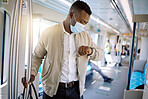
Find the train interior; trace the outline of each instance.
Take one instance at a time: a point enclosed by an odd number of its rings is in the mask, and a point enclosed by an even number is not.
[[[106,44],[109,40],[111,46],[110,55],[104,52],[104,56],[102,60],[96,61],[90,60],[92,64],[88,64],[86,74],[85,90],[83,95],[84,99],[148,99],[148,66],[147,68],[148,60],[148,0],[80,0],[87,3],[90,7],[92,11],[89,22],[85,27],[85,31],[87,31],[91,37],[94,43],[99,46],[106,51]],[[34,50],[43,31],[47,28],[52,26],[63,22],[66,18],[70,7],[75,0],[0,0],[0,99],[21,99],[22,94],[24,88],[21,82],[21,78],[25,76],[29,80],[31,65],[31,57]],[[37,93],[38,99],[42,99],[43,91],[41,79],[42,68],[44,63],[43,60],[34,82],[35,88]],[[94,64],[100,68],[101,73],[90,66]],[[105,80],[103,74],[111,80]],[[33,94],[33,99],[35,99],[35,95]],[[27,96],[27,90],[26,93]]]

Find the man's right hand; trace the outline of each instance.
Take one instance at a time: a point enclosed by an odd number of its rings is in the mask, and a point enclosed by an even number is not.
[[[26,77],[23,77],[22,79],[22,83],[25,88],[27,88],[27,84]],[[32,74],[29,81],[29,84],[30,86],[35,79],[35,76],[33,75]]]

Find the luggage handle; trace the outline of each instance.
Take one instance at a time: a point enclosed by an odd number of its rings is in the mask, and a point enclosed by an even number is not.
[[[29,86],[29,93],[27,97],[27,99],[28,99],[30,95],[30,99],[33,99],[32,94],[32,89],[31,88],[32,86],[36,99],[38,99],[37,93],[35,87],[33,83]],[[23,92],[22,96],[23,94],[23,99],[24,99],[25,90],[26,88],[24,87]]]

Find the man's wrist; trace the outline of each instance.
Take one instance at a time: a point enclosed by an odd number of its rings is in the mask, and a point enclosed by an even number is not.
[[[90,47],[91,51],[90,55],[89,53],[88,56],[92,55],[93,51],[93,49],[94,48]]]

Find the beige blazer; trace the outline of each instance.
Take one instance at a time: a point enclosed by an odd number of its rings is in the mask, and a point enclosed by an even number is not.
[[[58,24],[56,25],[55,25],[46,29],[42,34],[34,51],[32,58],[32,65],[31,74],[35,76],[37,75],[39,68],[42,62],[42,59],[44,59],[44,62],[42,70],[42,76],[41,74],[42,79],[43,89],[46,94],[52,97],[52,96],[56,94],[59,83],[60,78],[61,76],[63,60],[63,48],[64,50],[63,43],[63,37],[64,32],[62,26],[62,24]],[[86,56],[88,55],[77,57],[77,61],[78,75],[79,83],[80,97],[83,93],[84,89],[85,79],[87,68],[88,61],[89,59],[94,60],[101,60],[104,54],[104,51],[94,43],[88,33],[83,31],[83,32],[77,34],[76,33],[74,37],[75,41],[76,49],[77,51],[79,47],[83,45],[86,46],[92,47],[93,49],[93,54],[90,56]],[[45,60],[44,58],[45,56]]]

